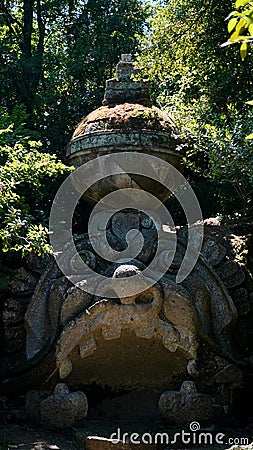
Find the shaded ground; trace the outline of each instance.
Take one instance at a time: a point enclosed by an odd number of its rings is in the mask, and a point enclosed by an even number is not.
[[[110,423],[110,430],[107,424],[99,425],[95,423],[87,423],[87,427],[81,430],[66,431],[62,432],[49,431],[38,428],[33,428],[24,426],[12,425],[4,425],[0,426],[0,450],[10,450],[14,449],[27,450],[76,450],[79,448],[74,440],[77,434],[80,442],[80,436],[82,444],[85,440],[85,437],[95,435],[109,437],[112,430]],[[253,449],[253,445],[246,446],[242,445],[237,445],[233,446],[231,441],[231,445],[228,445],[228,438],[235,438],[234,444],[239,444],[239,439],[247,437],[249,443],[253,442],[252,425],[246,429],[237,431],[227,430],[212,431],[212,433],[221,432],[225,434],[224,442],[227,444],[223,445],[218,445],[214,443],[211,445],[198,445],[185,447],[172,445],[166,446],[157,446],[158,450],[162,449],[167,450],[204,450],[224,450],[233,447],[233,450],[246,449]],[[173,437],[174,429],[167,429],[168,435]],[[140,434],[148,431],[146,426],[146,430],[137,428]],[[134,431],[133,424],[128,427],[130,433]],[[127,429],[125,424],[121,429],[124,433]],[[114,425],[113,432],[117,430],[118,425]],[[153,435],[152,425],[149,429]],[[114,449],[117,450],[117,444]]]
[[[73,437],[67,434],[67,433],[47,431],[42,429],[35,429],[17,426],[18,425],[11,425],[0,428],[0,450],[10,450],[14,449],[27,450],[75,450],[78,448],[74,441]]]

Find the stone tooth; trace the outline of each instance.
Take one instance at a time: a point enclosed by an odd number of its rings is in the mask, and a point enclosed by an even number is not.
[[[174,336],[167,336],[169,337],[164,337],[163,340],[164,347],[171,352],[175,352],[177,350],[178,346],[178,345]]]
[[[79,350],[81,358],[83,358],[83,359],[93,354],[97,348],[97,345],[95,340],[92,336],[90,339],[86,341],[79,345]]]
[[[72,361],[71,362],[70,358],[66,358],[61,364],[59,368],[59,375],[62,380],[68,377],[71,373],[73,368]]]
[[[102,330],[102,334],[105,340],[109,340],[116,339],[120,338],[121,334],[121,326],[112,326],[108,327],[103,327]]]
[[[137,337],[142,338],[151,339],[153,337],[154,333],[154,327],[152,326],[146,326],[144,327],[140,327],[135,329],[135,333]]]
[[[191,359],[191,361],[190,359],[187,365],[187,371],[190,376],[194,376],[198,375],[199,371],[198,373],[197,363],[195,359]]]
[[[178,347],[176,344],[173,344],[165,342],[164,345],[164,347],[172,353],[176,352],[176,351]]]

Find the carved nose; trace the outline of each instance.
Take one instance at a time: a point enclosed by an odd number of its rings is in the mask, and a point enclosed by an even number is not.
[[[122,265],[116,268],[113,275],[113,278],[119,279],[123,279],[132,277],[138,275],[138,280],[134,279],[132,284],[130,280],[129,280],[132,286],[136,285],[137,291],[139,286],[138,286],[140,281],[143,281],[143,278],[141,274],[141,270],[136,266],[132,264],[122,264]],[[129,296],[127,296],[128,292],[127,285],[126,287],[126,282],[122,281],[122,285],[118,292],[120,298],[121,304],[135,304],[136,294]]]
[[[125,278],[141,274],[141,272],[138,268],[137,266],[133,265],[124,264],[116,268],[113,275],[113,278]]]
[[[106,278],[99,286],[100,293],[103,290],[105,298],[110,297],[110,295],[106,295],[112,292],[117,295],[114,295],[112,297],[119,299],[121,304],[127,304],[134,303],[136,298],[141,293],[147,290],[150,286],[150,280],[144,276],[143,272],[137,265],[133,264],[124,264],[124,263],[113,269],[111,273],[111,278]]]

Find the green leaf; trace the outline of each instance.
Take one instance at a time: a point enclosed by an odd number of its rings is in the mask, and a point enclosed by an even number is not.
[[[242,61],[244,61],[247,55],[247,43],[245,42],[243,42],[240,47],[240,53]]]
[[[249,140],[253,139],[253,133],[249,134],[251,135],[246,136],[246,139]]]
[[[243,18],[241,18],[236,26],[236,32],[239,36],[240,33],[244,28],[247,23],[247,21]]]
[[[253,105],[253,100],[249,101],[247,101],[246,104],[251,105]]]
[[[238,10],[238,8],[246,5],[249,3],[249,0],[236,0],[235,6]]]
[[[237,24],[237,18],[233,18],[229,20],[228,25],[228,32],[231,33],[233,29],[234,29]]]

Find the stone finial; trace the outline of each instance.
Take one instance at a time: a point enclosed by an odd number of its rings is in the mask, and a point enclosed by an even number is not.
[[[121,62],[128,63],[132,63],[132,55],[130,54],[122,54],[121,57]]]
[[[106,86],[104,98],[103,105],[113,105],[126,103],[137,103],[142,104],[146,106],[151,106],[149,91],[147,82],[141,81],[134,81],[131,77],[137,72],[134,66],[131,54],[122,54],[119,62],[116,67],[116,78],[110,79],[106,81]]]
[[[130,81],[131,77],[135,72],[131,54],[123,54],[121,55],[121,59],[119,62],[116,67],[116,79],[119,81]]]

